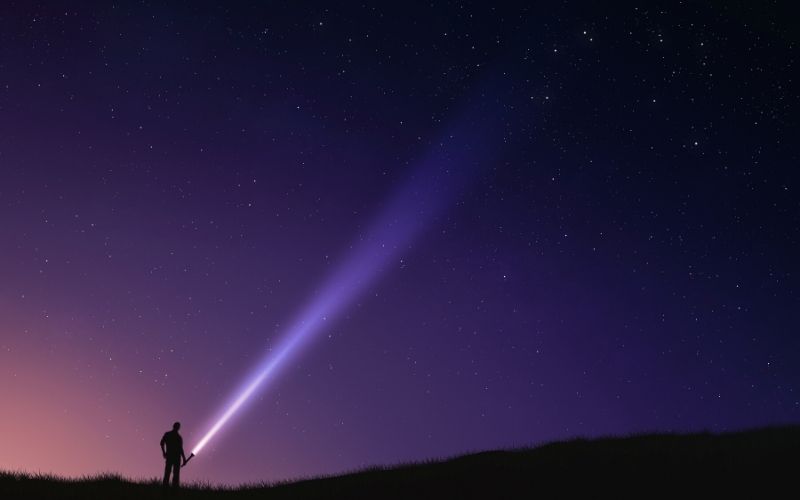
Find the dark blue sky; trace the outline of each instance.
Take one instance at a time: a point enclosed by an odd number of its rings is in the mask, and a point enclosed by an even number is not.
[[[244,378],[363,239],[389,202],[423,178],[429,197],[409,198],[402,214],[425,228],[380,267],[380,276],[319,334],[186,470],[188,478],[230,483],[287,478],[565,438],[657,430],[732,429],[797,421],[800,408],[797,329],[800,216],[795,68],[798,33],[787,8],[776,2],[547,3],[538,6],[456,3],[311,5],[222,2],[86,4],[11,2],[0,7],[0,373],[1,466],[76,475],[111,470],[142,478],[160,473],[159,437],[178,418],[188,447],[198,441]],[[427,211],[438,192],[441,211]]]

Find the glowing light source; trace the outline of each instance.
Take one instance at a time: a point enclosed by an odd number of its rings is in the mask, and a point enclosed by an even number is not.
[[[213,425],[195,446],[191,453],[197,454],[219,432],[253,395],[286,366],[286,360],[297,353],[328,321],[332,321],[387,269],[400,252],[406,250],[426,225],[452,203],[454,197],[474,179],[481,165],[485,162],[489,144],[488,136],[498,134],[499,127],[494,123],[487,123],[486,116],[476,116],[474,120],[462,120],[460,128],[447,135],[430,153],[411,179],[398,191],[354,245],[347,257],[333,274],[329,276],[310,303],[300,311],[281,341],[255,369]]]

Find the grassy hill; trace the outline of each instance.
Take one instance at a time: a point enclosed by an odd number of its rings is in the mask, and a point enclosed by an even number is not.
[[[164,492],[157,483],[133,483],[116,476],[105,476],[75,481],[15,474],[0,473],[0,499],[143,499],[173,497],[196,499],[376,499],[505,498],[602,497],[635,496],[640,498],[675,497],[797,498],[800,487],[800,425],[715,435],[706,433],[683,435],[662,434],[588,440],[579,439],[527,449],[483,452],[442,461],[365,470],[349,474],[271,485],[242,487],[234,489],[191,487],[175,492]]]

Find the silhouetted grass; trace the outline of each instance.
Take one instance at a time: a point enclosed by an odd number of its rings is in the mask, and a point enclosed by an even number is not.
[[[104,475],[76,480],[69,480],[43,475],[0,473],[0,499],[144,499],[174,497],[197,499],[326,499],[541,498],[568,497],[605,498],[626,497],[797,498],[800,481],[800,425],[714,435],[707,433],[684,435],[662,434],[588,440],[578,439],[527,449],[483,452],[445,460],[385,468],[375,467],[342,475],[268,485],[252,485],[230,488],[195,485],[176,491],[164,492],[157,482],[132,482],[115,475]]]

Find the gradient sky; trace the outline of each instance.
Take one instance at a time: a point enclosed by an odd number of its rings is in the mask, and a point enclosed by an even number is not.
[[[134,477],[156,477],[164,468],[157,441],[179,419],[187,449],[196,444],[243,381],[290,325],[376,225],[387,240],[400,233],[378,217],[388,211],[422,226],[379,267],[381,275],[313,340],[184,471],[184,479],[228,483],[283,479],[572,437],[649,431],[722,430],[796,422],[800,416],[800,268],[800,217],[796,69],[798,27],[782,4],[769,2],[544,3],[538,6],[450,3],[321,5],[259,2],[85,3],[19,1],[0,8],[0,468],[77,475],[111,471]]]

